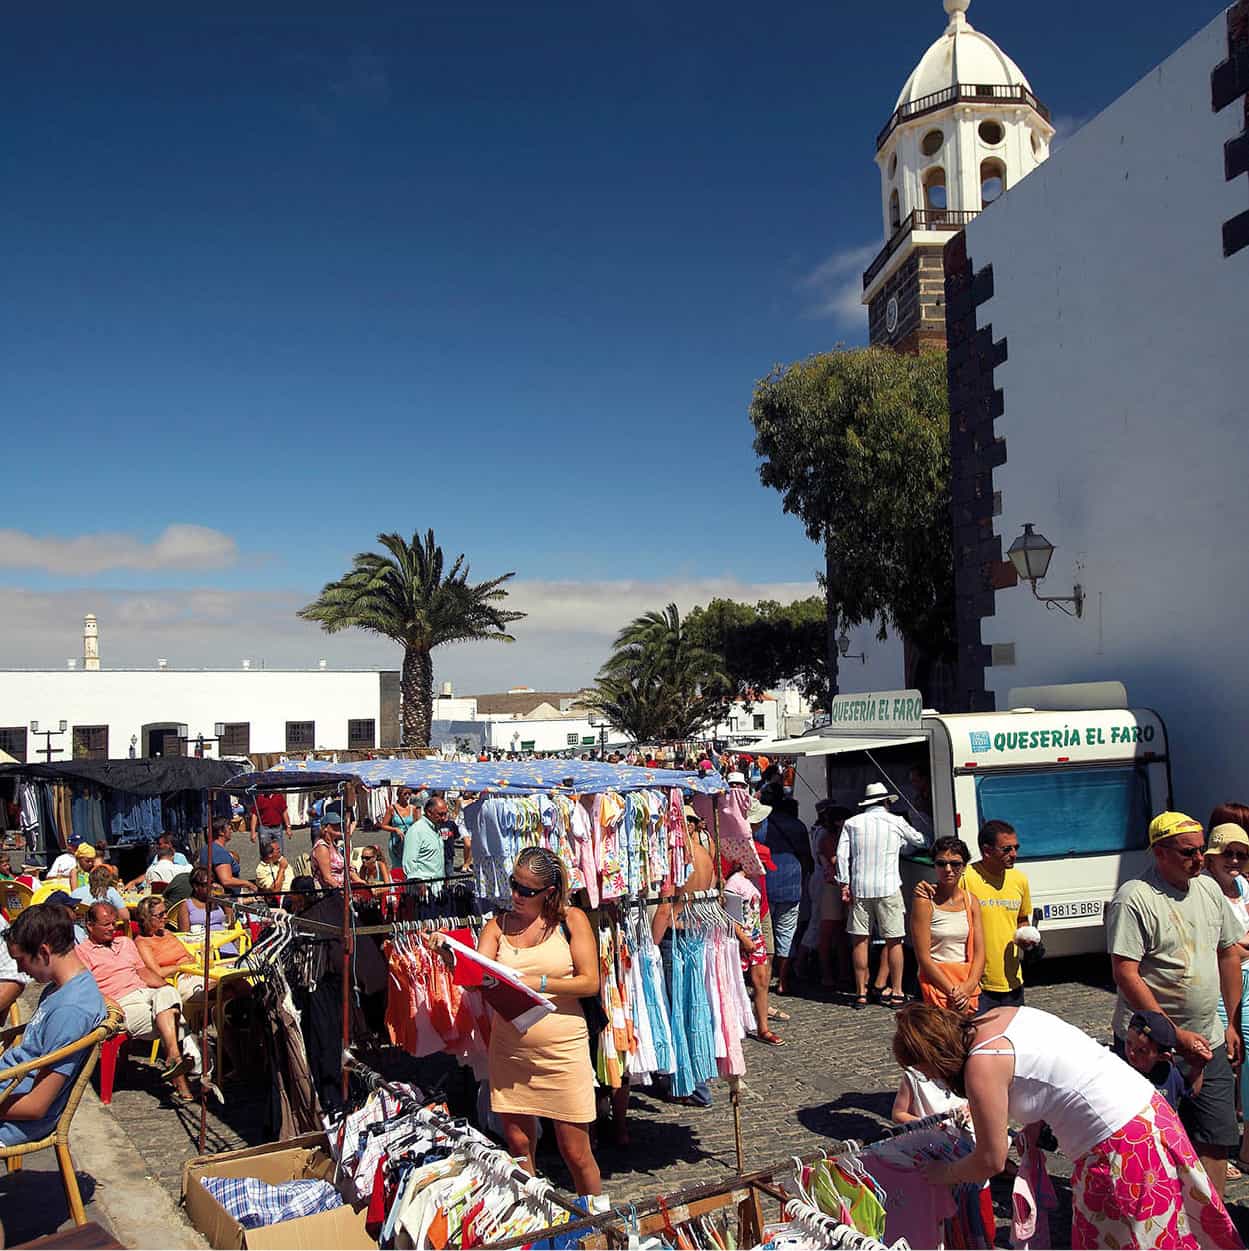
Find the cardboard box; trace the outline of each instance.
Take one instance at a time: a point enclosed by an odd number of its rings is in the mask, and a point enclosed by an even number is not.
[[[192,1159],[183,1166],[182,1195],[189,1220],[213,1248],[282,1251],[312,1251],[323,1248],[332,1251],[376,1251],[377,1243],[365,1230],[365,1212],[346,1205],[330,1211],[250,1230],[244,1228],[200,1185],[200,1177],[255,1177],[272,1184],[309,1177],[333,1182],[334,1163],[327,1150],[326,1136],[319,1132],[279,1143]]]

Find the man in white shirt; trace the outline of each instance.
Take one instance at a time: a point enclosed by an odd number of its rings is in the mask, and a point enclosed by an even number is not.
[[[4,940],[9,928],[7,921],[0,918],[0,1024],[6,1023],[10,1007],[21,995],[30,979],[20,971]]]
[[[903,847],[923,848],[927,841],[924,835],[902,818],[889,811],[889,804],[898,798],[880,782],[869,783],[857,814],[845,821],[838,845],[835,878],[841,887],[844,902],[850,906],[847,925],[856,987],[855,1008],[866,1007],[869,960],[869,939],[873,927],[886,944],[874,986],[883,1004],[894,1007],[906,1001],[902,989],[903,965],[902,937],[905,931],[905,915],[898,858]]]

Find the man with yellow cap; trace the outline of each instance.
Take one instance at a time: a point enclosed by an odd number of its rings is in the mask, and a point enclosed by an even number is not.
[[[90,875],[97,863],[97,853],[95,847],[84,840],[75,849],[76,868],[70,873],[71,891],[89,884]]]
[[[1117,892],[1107,912],[1108,943],[1118,995],[1114,1019],[1115,1049],[1122,1055],[1130,1018],[1136,1011],[1161,1012],[1175,1025],[1179,1053],[1187,1064],[1190,1078],[1203,1073],[1199,1093],[1181,1099],[1180,1115],[1194,1147],[1220,1197],[1225,1187],[1227,1157],[1239,1144],[1232,1065],[1240,1060],[1242,1043],[1234,1023],[1222,1028],[1217,1008],[1220,996],[1232,1021],[1241,996],[1240,927],[1214,879],[1202,874],[1205,840],[1202,824],[1179,812],[1164,812],[1149,824],[1151,863],[1138,879],[1126,881]]]

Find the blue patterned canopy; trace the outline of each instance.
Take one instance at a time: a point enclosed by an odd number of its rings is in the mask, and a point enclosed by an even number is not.
[[[285,790],[302,775],[307,775],[307,789],[315,790],[338,781],[357,779],[371,786],[387,783],[421,789],[454,791],[530,793],[558,788],[580,793],[676,788],[711,795],[726,790],[724,779],[715,771],[701,776],[693,772],[648,768],[592,761],[552,759],[503,762],[465,762],[427,758],[390,758],[354,761],[286,761],[262,773],[243,773],[231,780],[230,790],[264,789],[265,781],[280,782]]]

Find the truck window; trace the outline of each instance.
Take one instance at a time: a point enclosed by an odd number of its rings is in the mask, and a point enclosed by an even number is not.
[[[1015,773],[994,771],[975,778],[979,824],[991,819],[1005,819],[1018,831],[1023,861],[1076,855],[1113,854],[1144,848],[1151,811],[1148,777],[1145,767],[1125,766]]]

